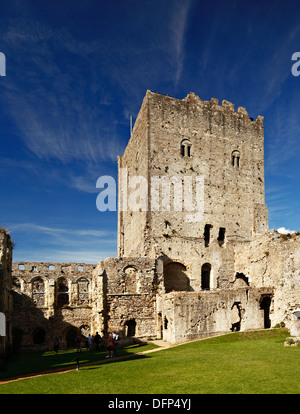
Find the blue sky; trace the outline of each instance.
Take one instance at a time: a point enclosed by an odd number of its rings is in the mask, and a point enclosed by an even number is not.
[[[292,76],[292,54],[300,50],[300,2],[290,0],[257,1],[147,0],[97,0],[11,0],[1,4],[0,25],[0,51],[6,55],[6,76],[0,76],[0,172],[1,182],[0,224],[8,228],[16,244],[13,257],[14,261],[81,262],[94,263],[117,254],[117,212],[98,212],[96,205],[98,176],[109,175],[117,178],[117,156],[123,153],[129,138],[131,116],[135,119],[147,89],[182,99],[192,90],[203,100],[218,98],[220,102],[224,99],[246,108],[250,117],[265,116],[265,160],[266,200],[269,211],[269,227],[300,231],[299,194],[300,125],[299,108],[300,77]]]

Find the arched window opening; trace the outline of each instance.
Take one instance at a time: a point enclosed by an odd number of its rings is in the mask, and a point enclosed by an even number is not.
[[[85,279],[86,278],[82,278],[78,280],[78,304],[82,304],[81,305],[85,304],[89,304],[89,280]]]
[[[187,139],[185,139],[181,141],[181,156],[186,157],[191,157],[191,142]]]
[[[57,303],[58,307],[61,307],[69,304],[69,296],[68,281],[64,278],[59,278],[57,284]]]
[[[131,337],[135,336],[136,328],[136,321],[133,319],[132,319],[125,322],[125,334],[127,337]]]
[[[137,290],[137,272],[136,268],[132,266],[127,266],[124,271],[125,277],[125,293],[128,293],[135,294]]]
[[[165,265],[164,270],[164,284],[166,293],[173,291],[191,291],[190,282],[189,278],[186,273],[186,268],[183,264],[176,262],[172,262]]]
[[[231,155],[231,158],[232,166],[234,166],[238,168],[239,168],[240,164],[240,152],[238,150],[234,150]]]
[[[210,290],[210,283],[211,265],[208,263],[206,263],[202,265],[201,272],[201,289],[204,290]]]
[[[44,281],[40,278],[36,278],[38,279],[34,279],[32,283],[32,297],[33,301],[36,306],[44,306],[45,304],[45,288]]]

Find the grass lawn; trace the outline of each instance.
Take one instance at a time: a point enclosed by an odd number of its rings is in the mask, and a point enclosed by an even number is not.
[[[106,364],[83,367],[78,371],[74,370],[67,373],[52,374],[0,385],[0,394],[29,393],[56,394],[210,394],[300,394],[300,347],[284,347],[283,343],[289,332],[283,329],[243,333],[236,333],[195,342],[143,355],[138,355],[117,361],[111,360]],[[131,352],[124,349],[123,352]]]

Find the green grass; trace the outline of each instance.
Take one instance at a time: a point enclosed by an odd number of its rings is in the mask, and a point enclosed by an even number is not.
[[[60,350],[56,356],[53,351],[42,352],[24,353],[19,356],[15,361],[9,363],[5,371],[0,371],[0,381],[15,377],[20,377],[29,374],[33,374],[63,368],[72,368],[76,367],[75,358],[79,358],[81,364],[86,363],[97,362],[105,359],[106,354],[107,354],[105,350],[97,351],[87,351],[83,348],[82,352],[76,352],[76,350]],[[149,344],[132,345],[119,349],[119,355],[122,356],[135,354],[139,352],[150,350],[158,347],[157,345],[149,343]]]
[[[244,333],[236,333],[187,344],[172,348],[113,362],[112,360],[106,364],[83,367],[79,370],[61,374],[52,374],[0,385],[0,393],[5,394],[21,393],[70,394],[186,394],[300,394],[299,380],[300,376],[300,347],[284,347],[283,343],[288,333],[283,329]]]

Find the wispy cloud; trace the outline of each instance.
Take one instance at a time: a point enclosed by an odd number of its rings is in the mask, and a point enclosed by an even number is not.
[[[66,235],[69,237],[86,237],[103,238],[109,236],[111,236],[115,233],[107,231],[90,229],[69,229],[63,228],[51,227],[40,225],[33,223],[22,223],[18,224],[15,224],[10,227],[13,232],[15,230],[27,232],[37,232],[45,234],[50,235],[56,238],[61,237]]]
[[[170,48],[170,52],[174,54],[175,66],[176,66],[175,75],[175,86],[177,87],[179,81],[182,75],[183,70],[184,66],[185,52],[186,45],[185,40],[185,36],[188,24],[189,13],[191,9],[193,2],[192,0],[188,1],[181,1],[175,5],[170,21],[169,26],[171,42],[173,43],[173,47]]]
[[[141,94],[163,76],[162,68],[167,63],[176,86],[182,76],[185,54],[185,33],[187,28],[189,13],[193,0],[183,2],[175,1],[170,9],[163,7],[166,13],[159,18],[168,24],[161,24],[157,31],[147,38],[147,43],[137,42],[133,48],[132,38],[118,39],[118,45],[104,33],[101,39],[98,32],[93,40],[77,41],[66,28],[58,29],[42,24],[32,19],[12,19],[2,29],[1,42],[7,45],[9,52],[9,70],[1,97],[9,114],[13,119],[25,144],[39,159],[46,160],[56,159],[66,164],[75,160],[84,163],[96,163],[116,160],[117,156],[123,153],[127,139],[123,137],[120,127],[128,121],[125,117],[140,105]],[[156,53],[161,65],[147,57],[149,47],[154,57]],[[119,109],[124,118],[116,118],[116,105],[120,104],[124,107]],[[140,18],[147,27],[148,15],[146,13]],[[142,23],[136,30],[142,30]]]
[[[14,120],[27,147],[40,159],[56,159],[64,163],[76,160],[96,163],[115,160],[118,155],[123,152],[124,146],[118,135],[115,122],[109,122],[109,108],[106,95],[100,94],[101,81],[97,82],[93,64],[93,60],[101,60],[102,55],[101,44],[97,42],[78,42],[65,30],[55,30],[45,25],[41,25],[33,21],[18,20],[12,22],[2,36],[1,41],[10,47],[10,68],[6,81],[3,85],[5,89],[2,96],[6,109]],[[101,105],[102,98],[105,105]]]
[[[112,231],[89,229],[74,229],[46,226],[33,223],[20,223],[9,226],[9,230],[14,240],[16,239],[16,247],[14,250],[14,261],[27,260],[25,261],[64,262],[79,261],[89,263],[95,263],[108,257],[116,257],[116,234]],[[21,247],[19,250],[19,240]]]

